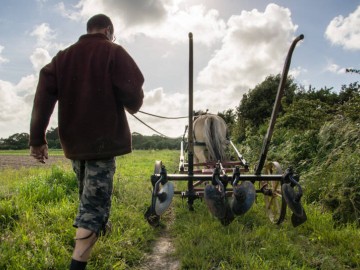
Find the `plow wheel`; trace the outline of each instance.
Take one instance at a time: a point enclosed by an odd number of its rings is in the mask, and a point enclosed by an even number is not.
[[[266,213],[272,223],[279,224],[283,222],[286,214],[286,202],[282,195],[282,181],[262,181],[261,183],[262,189],[266,190],[264,193],[265,207]],[[270,162],[265,166],[266,174],[281,174],[283,173],[279,163],[277,162]]]

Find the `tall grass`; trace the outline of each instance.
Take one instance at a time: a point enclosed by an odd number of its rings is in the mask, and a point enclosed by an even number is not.
[[[69,163],[42,169],[38,168],[14,170],[8,169],[1,170],[0,187],[0,237],[1,241],[0,250],[0,269],[67,269],[69,264],[74,243],[73,239],[75,231],[72,225],[77,210],[78,200],[78,194],[76,178]],[[111,216],[113,230],[110,235],[99,239],[94,248],[88,269],[130,269],[141,262],[145,252],[150,251],[150,241],[156,237],[157,231],[149,226],[143,216],[144,212],[150,201],[151,191],[150,176],[153,172],[155,160],[162,157],[170,163],[174,157],[174,152],[166,151],[135,151],[135,152],[117,159],[117,169],[114,179],[114,188],[113,205]]]
[[[360,234],[355,226],[349,225],[335,229],[331,214],[324,212],[312,205],[305,205],[308,221],[295,229],[290,223],[290,214],[282,225],[271,224],[264,215],[264,205],[262,199],[258,198],[257,203],[244,216],[238,217],[228,226],[224,227],[212,217],[202,203],[197,203],[195,213],[187,211],[184,207],[177,206],[174,234],[176,241],[177,254],[181,259],[183,269],[292,269],[358,269],[360,265],[360,256],[359,247]]]

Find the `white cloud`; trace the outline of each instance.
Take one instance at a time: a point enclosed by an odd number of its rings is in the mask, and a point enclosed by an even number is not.
[[[304,74],[308,72],[308,70],[299,66],[295,67],[294,67],[290,69],[288,75],[293,77],[294,78],[298,77],[300,74]]]
[[[102,13],[106,14],[112,18],[121,18],[122,24],[128,27],[135,26],[133,25],[150,24],[159,21],[167,14],[162,0],[154,0],[150,1],[146,0],[131,1],[103,0],[80,0],[77,4],[70,9],[65,8],[65,3],[61,2],[56,6],[62,15],[73,20],[81,20],[85,21],[95,14]]]
[[[347,71],[346,70],[345,68],[342,68],[336,64],[329,64],[326,68],[326,70],[332,73],[339,74],[343,74]]]
[[[18,95],[23,96],[27,95],[32,94],[35,92],[36,84],[37,86],[38,77],[32,74],[21,78],[21,79],[18,84],[13,87],[15,88],[13,88]]]
[[[358,6],[356,10],[352,13],[351,13],[345,18],[341,15],[334,18],[328,25],[325,33],[325,37],[335,45],[339,45],[346,49],[355,50],[360,50],[360,6]]]
[[[56,31],[52,29],[48,23],[43,23],[39,25],[36,25],[30,35],[36,38],[36,44],[37,48],[41,48],[44,50],[48,51],[49,56],[49,52],[55,53],[61,49],[63,49],[67,46],[63,44],[55,42],[57,35]]]
[[[186,9],[177,9],[167,8],[168,13],[165,20],[160,24],[155,27],[148,25],[138,26],[123,30],[129,36],[133,35],[133,31],[137,34],[139,33],[157,39],[165,39],[171,42],[171,43],[186,42],[188,33],[193,32],[196,37],[196,42],[210,46],[223,37],[225,32],[226,26],[224,21],[220,19],[218,11],[213,9],[208,10],[202,5],[195,5],[197,6],[192,6]]]
[[[37,75],[41,68],[50,61],[50,55],[47,49],[53,49],[58,47],[59,45],[51,41],[55,38],[54,31],[50,28],[48,24],[44,23],[43,24],[36,26],[30,35],[36,37],[37,46],[41,46],[41,48],[36,48],[30,57],[33,66],[36,72],[36,74],[32,74],[22,77],[18,83],[14,84],[8,81],[0,80],[0,137],[7,137],[12,134],[20,132],[28,132],[33,101],[35,91],[38,79]],[[2,57],[0,56],[0,63],[4,62]],[[3,47],[0,45],[0,54]],[[55,123],[53,119],[51,123]]]
[[[5,81],[0,80],[0,132],[0,137],[6,137],[10,134],[27,131],[28,126],[21,125],[25,123],[29,123],[30,119],[29,117],[30,113],[30,106],[26,103],[24,98],[19,96],[16,92],[18,91],[17,86]],[[19,126],[21,127],[19,131]]]
[[[35,50],[30,57],[30,59],[34,68],[37,74],[38,72],[39,74],[40,69],[45,65],[51,61],[51,59],[50,55],[48,51],[42,48],[36,48]]]
[[[197,33],[197,41],[209,45],[222,38],[226,26],[224,21],[220,19],[218,11],[213,9],[207,10],[204,5],[179,5],[184,1],[156,0],[121,1],[111,0],[81,0],[76,6],[71,9],[67,9],[63,3],[58,4],[58,8],[62,15],[74,20],[81,20],[86,21],[93,15],[99,13],[105,13],[111,18],[115,26],[115,33],[118,39],[131,39],[138,35],[142,35],[157,39],[165,39],[173,43],[186,41],[186,37],[189,32]]]
[[[267,76],[271,74],[277,74],[281,72],[289,46],[294,37],[297,26],[292,23],[290,10],[271,4],[262,13],[257,10],[243,11],[239,16],[233,16],[229,19],[221,47],[214,55],[207,65],[199,74],[194,89],[194,110],[204,110],[208,109],[211,114],[234,108],[238,106],[243,94],[260,82]],[[143,110],[154,114],[175,116],[187,114],[188,106],[188,95],[167,94],[160,88],[146,93]],[[169,136],[181,136],[184,128],[187,123],[187,119],[173,123],[172,120],[161,120],[139,114],[146,123],[153,125],[155,129]],[[130,116],[132,128],[143,134],[144,127]],[[290,74],[294,76],[307,70],[297,66],[291,70]],[[150,130],[149,134],[155,133]]]
[[[29,133],[29,127],[34,95],[38,79],[36,75],[30,75],[24,77],[16,84],[1,80],[0,81],[0,138],[6,138],[13,134],[23,132]],[[57,105],[50,120],[48,128],[57,126]]]
[[[45,23],[42,23],[42,24],[35,26],[33,31],[29,34],[32,36],[36,37],[38,46],[45,48],[49,48],[51,45],[51,40],[55,39],[56,37],[55,31],[50,28],[49,24]]]
[[[0,45],[0,65],[4,63],[5,63],[9,62],[10,61],[1,55],[4,48],[4,47]]]
[[[51,42],[55,37],[54,33],[47,24],[44,23],[35,27],[29,35],[36,37],[37,45],[43,47],[39,48],[36,48],[30,57],[31,62],[34,68],[36,73],[24,76],[20,80],[17,84],[6,81],[0,80],[0,137],[7,137],[12,134],[20,132],[29,132],[29,125],[34,95],[38,79],[38,73],[41,68],[51,60],[50,55],[47,49],[57,48],[58,44]],[[52,119],[51,124],[57,123]],[[0,54],[2,49],[0,48]]]
[[[178,117],[187,116],[188,112],[188,96],[179,93],[171,94],[166,94],[162,88],[158,88],[153,90],[145,92],[144,105],[141,109],[141,111],[165,117]],[[183,129],[187,123],[188,119],[162,119],[137,112],[136,116],[154,129],[163,134],[170,137],[176,137],[181,136],[184,131]],[[129,124],[130,124],[132,132],[138,132],[142,134],[150,135],[156,133],[141,123],[132,116],[128,115]]]
[[[200,73],[197,79],[199,84],[208,89],[214,89],[212,95],[210,91],[206,96],[208,101],[219,102],[219,96],[223,96],[223,99],[228,101],[228,106],[222,108],[227,109],[231,105],[238,105],[243,93],[246,92],[271,74],[277,74],[281,72],[284,61],[289,45],[294,37],[297,26],[292,23],[290,10],[273,4],[269,4],[263,13],[255,9],[251,11],[242,11],[240,15],[232,16],[227,23],[228,28],[221,47],[207,65]]]

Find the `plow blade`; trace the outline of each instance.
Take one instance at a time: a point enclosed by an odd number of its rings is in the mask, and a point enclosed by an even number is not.
[[[253,204],[255,200],[256,192],[254,185],[249,181],[244,181],[238,186],[234,186],[233,193],[233,195],[231,203],[231,208],[232,212],[236,215],[240,215],[244,214],[250,209]]]
[[[213,185],[207,185],[204,190],[204,199],[209,210],[212,215],[219,219],[222,225],[226,226],[230,224],[234,219],[234,216],[232,212],[229,204],[226,198],[223,193],[222,193]]]
[[[169,207],[172,201],[174,194],[174,186],[172,182],[168,182],[162,186],[159,192],[156,197],[155,207],[155,211],[157,215],[162,215]]]
[[[301,216],[298,216],[293,213],[291,217],[291,221],[293,226],[296,227],[304,223],[305,221],[306,223],[307,217],[305,212],[304,210]]]
[[[219,219],[221,219],[225,218],[226,214],[226,200],[224,196],[215,186],[211,185],[207,185],[204,190],[204,199],[208,208],[212,215],[213,215]]]
[[[150,206],[147,210],[144,215],[145,218],[151,226],[155,227],[159,226],[160,218],[160,216],[156,214],[155,210]]]
[[[304,209],[300,201],[301,196],[300,194],[295,192],[294,188],[288,183],[282,185],[282,192],[285,200],[288,206],[293,213],[291,219],[293,226],[296,227],[300,225],[306,221],[307,217]]]

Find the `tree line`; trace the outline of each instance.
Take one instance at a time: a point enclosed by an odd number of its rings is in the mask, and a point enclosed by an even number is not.
[[[134,149],[145,149],[143,150],[152,149],[179,149],[180,145],[181,137],[177,138],[170,138],[164,137],[157,135],[147,136],[139,134],[134,132],[132,135],[132,144]],[[29,133],[17,133],[12,135],[7,138],[0,138],[0,150],[15,150],[26,149],[30,147],[28,145],[29,141]],[[46,137],[49,149],[61,149],[61,145],[58,133],[58,128],[50,128],[46,133]]]
[[[354,120],[359,120],[358,105],[360,91],[358,82],[351,83],[336,90],[332,88],[324,87],[320,89],[316,89],[310,86],[306,90],[304,86],[296,84],[293,78],[289,77],[286,83],[284,96],[281,101],[280,111],[277,126],[300,130],[316,128],[336,115],[341,114]],[[233,140],[240,143],[267,127],[262,125],[267,124],[271,115],[280,80],[280,75],[270,75],[265,80],[243,95],[238,107],[234,109],[229,109],[218,113],[227,123]]]

